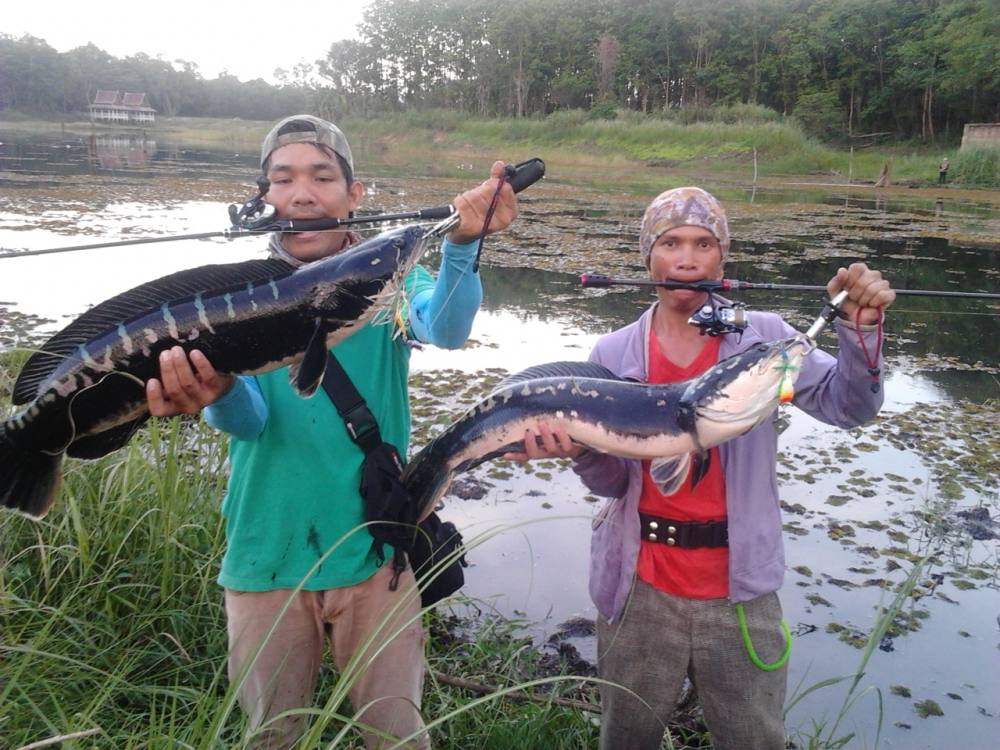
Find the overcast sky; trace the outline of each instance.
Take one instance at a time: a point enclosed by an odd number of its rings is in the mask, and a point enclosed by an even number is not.
[[[363,9],[372,0],[328,0],[312,3],[252,0],[170,0],[161,4],[144,3],[133,0],[101,0],[92,3],[79,0],[4,0],[0,18],[0,32],[17,36],[27,33],[45,40],[60,53],[91,42],[117,58],[141,52],[170,61],[181,59],[196,63],[205,78],[215,78],[223,69],[243,80],[261,78],[272,81],[275,68],[290,69],[301,60],[310,63],[324,56],[332,41],[352,37]],[[277,14],[281,7],[299,7],[282,17]]]

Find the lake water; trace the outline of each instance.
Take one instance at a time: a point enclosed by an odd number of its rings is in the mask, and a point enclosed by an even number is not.
[[[886,323],[886,405],[878,420],[858,430],[835,431],[792,409],[784,411],[780,469],[788,570],[781,598],[794,636],[789,689],[849,673],[862,658],[857,644],[919,557],[931,556],[897,622],[875,652],[859,685],[881,689],[885,713],[880,747],[928,748],[993,746],[1000,727],[998,544],[1000,307],[994,302],[901,297]],[[638,277],[642,272],[635,241],[641,212],[653,191],[636,192],[637,175],[610,173],[604,191],[578,186],[574,167],[549,163],[548,179],[522,194],[522,218],[484,249],[485,300],[467,348],[452,352],[428,349],[413,354],[415,448],[485,393],[498,376],[536,363],[585,358],[598,336],[635,319],[653,297],[646,290],[582,290],[577,277],[583,270]],[[1000,206],[996,194],[919,191],[879,193],[863,188],[757,187],[729,183],[704,185],[725,200],[736,240],[726,275],[753,281],[824,284],[838,266],[860,258],[883,271],[899,287],[1000,292]],[[250,195],[254,174],[254,151],[215,151],[129,135],[21,137],[0,127],[0,252],[133,237],[220,230],[228,225],[226,206]],[[480,499],[447,498],[443,516],[456,522],[473,542],[465,592],[474,602],[456,609],[521,619],[539,643],[558,642],[565,621],[595,616],[586,591],[590,521],[600,506],[562,462],[516,466],[494,462],[464,476]],[[149,245],[0,260],[0,346],[12,346],[64,325],[90,305],[144,281],[196,265],[263,257],[263,239],[217,240]],[[362,142],[358,150],[371,210],[390,211],[442,204],[484,174],[489,159],[481,158],[466,178],[415,176]],[[777,310],[803,330],[820,311],[820,294],[759,292],[741,297],[753,308]],[[838,712],[844,691],[838,687],[817,691],[791,711],[787,722],[790,732]],[[875,695],[867,695],[850,711],[840,730],[860,733],[851,747],[873,747],[877,714]],[[594,658],[591,637],[565,637],[587,658]],[[647,170],[640,182],[669,186],[670,173]],[[920,718],[918,704],[934,700],[943,715]],[[824,333],[820,345],[831,348],[836,339]],[[535,154],[511,153],[511,161]]]

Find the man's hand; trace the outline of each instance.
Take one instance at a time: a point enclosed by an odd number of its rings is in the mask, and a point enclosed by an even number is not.
[[[504,455],[504,459],[522,461],[545,458],[575,458],[584,452],[585,448],[575,444],[563,428],[551,429],[547,423],[541,422],[537,424],[537,433],[529,429],[525,431],[524,440],[525,452],[511,452]]]
[[[188,356],[182,347],[176,346],[161,353],[159,358],[161,379],[150,379],[146,385],[148,407],[153,416],[172,416],[183,413],[194,414],[215,401],[230,388],[234,380],[233,376],[218,373],[200,350],[193,350]]]
[[[827,292],[831,298],[841,290],[847,290],[848,297],[841,306],[841,312],[849,321],[855,321],[860,308],[860,323],[869,325],[878,323],[881,315],[879,308],[883,310],[894,302],[896,295],[887,280],[883,278],[880,272],[869,269],[866,264],[859,262],[851,264],[849,268],[840,268],[827,285]]]
[[[497,160],[491,167],[490,178],[477,187],[456,196],[453,203],[460,216],[460,224],[448,233],[448,239],[455,244],[467,244],[478,238],[482,231],[487,213],[503,171],[504,163]],[[495,211],[491,219],[487,234],[491,234],[507,227],[518,215],[517,203],[513,189],[506,182],[500,193]]]

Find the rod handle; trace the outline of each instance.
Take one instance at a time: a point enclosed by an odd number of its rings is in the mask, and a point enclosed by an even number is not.
[[[506,165],[505,168],[509,183],[515,193],[519,193],[536,182],[544,176],[545,172],[545,166],[544,162],[541,158],[535,157],[519,163],[515,165]]]
[[[584,287],[599,288],[612,286],[613,282],[610,276],[602,274],[588,273],[584,273],[580,275],[581,285]]]
[[[451,204],[431,208],[421,209],[416,212],[416,218],[424,220],[441,220],[449,217],[455,210]]]

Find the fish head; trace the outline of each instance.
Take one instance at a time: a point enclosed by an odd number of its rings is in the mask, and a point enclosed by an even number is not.
[[[416,265],[423,253],[426,241],[424,228],[419,225],[407,225],[378,234],[325,259],[310,264],[308,268],[316,273],[317,278],[324,277],[333,283],[351,280],[370,281],[380,280],[384,282],[403,277]]]
[[[326,259],[313,263],[296,273],[309,276],[307,284],[311,289],[311,296],[319,316],[337,321],[359,320],[400,302],[404,278],[415,266],[423,254],[428,239],[424,228],[418,225],[408,225],[379,234]]]
[[[802,334],[781,340],[759,343],[738,354],[721,361],[706,371],[689,385],[681,398],[681,405],[691,422],[688,426],[697,434],[699,444],[704,448],[713,447],[750,430],[770,416],[779,403],[790,400],[791,392],[805,357],[816,345]]]

